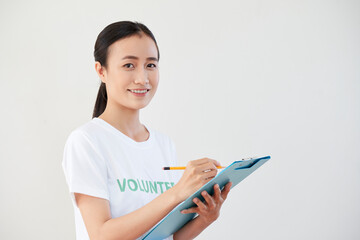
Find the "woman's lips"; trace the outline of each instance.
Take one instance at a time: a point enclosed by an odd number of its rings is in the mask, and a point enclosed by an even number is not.
[[[150,91],[150,90],[151,89],[128,89],[128,91],[132,93],[132,94],[136,96],[141,96],[139,97],[144,96]]]

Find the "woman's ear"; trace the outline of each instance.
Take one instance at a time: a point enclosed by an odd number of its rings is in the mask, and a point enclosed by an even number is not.
[[[96,61],[95,64],[95,69],[102,82],[106,83],[105,82],[106,78],[105,79],[106,73],[106,69],[103,67],[102,66],[100,62]]]

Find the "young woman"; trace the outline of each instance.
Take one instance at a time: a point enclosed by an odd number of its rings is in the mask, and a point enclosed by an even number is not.
[[[189,161],[183,174],[178,177],[175,171],[163,171],[162,167],[177,165],[175,147],[171,139],[165,135],[140,123],[138,111],[148,105],[155,93],[159,82],[159,50],[154,36],[146,26],[138,22],[121,21],[109,25],[98,35],[94,51],[96,71],[101,80],[92,120],[75,129],[68,137],[64,150],[63,167],[74,205],[77,239],[109,240],[114,239],[137,239],[143,236],[176,206],[216,175],[219,163],[213,159],[205,158]],[[220,209],[230,190],[231,183],[228,183],[222,191],[215,184],[213,196],[203,192],[205,202],[194,199],[196,207],[185,210],[181,213],[197,213],[199,215],[167,239],[192,239],[218,218]]]

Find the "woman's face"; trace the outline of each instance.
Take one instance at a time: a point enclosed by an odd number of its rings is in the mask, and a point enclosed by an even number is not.
[[[138,34],[119,40],[110,45],[108,49],[107,65],[106,69],[98,71],[100,63],[97,62],[95,66],[99,75],[106,86],[108,98],[108,104],[113,104],[130,109],[137,110],[145,107],[150,102],[156,91],[159,79],[158,62],[158,55],[156,46],[153,40],[144,34],[136,35]]]

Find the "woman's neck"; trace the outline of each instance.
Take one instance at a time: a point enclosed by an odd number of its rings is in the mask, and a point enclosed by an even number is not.
[[[106,108],[103,113],[98,117],[107,122],[114,127],[135,141],[139,142],[146,141],[149,136],[147,129],[140,123],[139,116],[139,110],[135,110],[122,107],[115,107],[110,104],[107,104]]]

